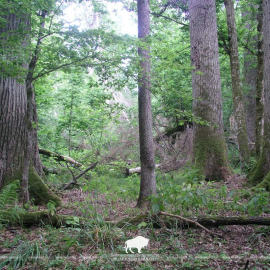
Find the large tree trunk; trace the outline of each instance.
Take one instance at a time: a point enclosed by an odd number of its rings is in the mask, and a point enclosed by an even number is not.
[[[252,184],[260,184],[257,186],[267,188],[265,189],[270,190],[270,105],[269,107],[270,101],[270,64],[269,66],[270,60],[270,29],[269,25],[270,17],[270,0],[263,0],[263,38],[264,60],[264,101],[266,105],[264,108],[264,130],[262,148],[259,160],[248,176],[249,180]]]
[[[194,68],[192,74],[193,104],[193,111],[195,119],[200,119],[200,122],[194,121],[194,143],[193,156],[195,164],[200,170],[201,174],[207,179],[211,180],[218,179],[225,179],[231,172],[228,161],[223,126],[223,118],[221,92],[221,88],[219,60],[216,15],[215,0],[190,0],[189,4],[190,20],[191,56],[191,63]]]
[[[152,129],[152,115],[151,108],[150,77],[150,55],[149,48],[147,49],[145,45],[141,44],[138,50],[140,60],[139,81],[139,91],[138,95],[139,107],[139,130],[140,150],[141,172],[140,192],[138,200],[138,206],[141,207],[145,205],[149,196],[156,193],[155,166],[154,147]],[[138,14],[138,37],[142,43],[147,42],[146,40],[150,33],[150,27],[149,0],[137,0]]]
[[[35,65],[33,67],[33,56],[30,60],[30,55],[25,57],[29,51],[28,47],[30,42],[29,34],[30,24],[29,14],[26,14],[21,11],[20,16],[7,11],[6,24],[0,31],[5,33],[7,37],[3,41],[11,48],[15,45],[9,39],[14,40],[15,35],[18,42],[15,46],[19,48],[14,52],[8,50],[4,47],[1,47],[1,52],[10,63],[2,68],[2,73],[0,79],[0,154],[0,189],[7,183],[16,179],[20,179],[22,188],[22,198],[24,203],[29,200],[28,189],[38,204],[41,202],[45,203],[50,200],[54,201],[57,205],[60,204],[60,199],[49,191],[40,176],[42,172],[42,168],[38,152],[38,144],[36,128],[37,128],[37,119],[34,92],[31,79]],[[24,63],[20,66],[19,73],[15,73],[8,69],[9,65],[14,64],[15,59],[17,64]]]
[[[244,169],[249,164],[250,158],[250,154],[248,142],[244,109],[242,89],[241,82],[240,69],[240,65],[238,53],[238,43],[237,38],[235,17],[233,0],[224,0],[226,10],[229,40],[230,64],[231,68],[232,88],[233,102],[234,116],[236,121],[237,133],[237,138],[239,150],[241,164],[241,168]]]
[[[263,79],[264,81],[263,75],[264,65],[263,60],[264,62],[263,49],[263,37],[262,32],[263,16],[262,12],[263,12],[262,4],[263,6],[262,0],[259,0],[259,3],[257,19],[257,33],[258,37],[257,54],[257,70],[256,91],[256,140],[255,144],[256,148],[256,154],[259,158],[260,154],[262,145],[262,128],[263,108],[263,104],[262,100],[263,94]]]

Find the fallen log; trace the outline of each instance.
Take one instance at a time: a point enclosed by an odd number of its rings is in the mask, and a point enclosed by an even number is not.
[[[39,148],[39,152],[40,154],[48,156],[53,158],[57,161],[64,161],[68,163],[72,164],[78,167],[81,166],[82,166],[82,164],[76,161],[70,157],[61,155],[46,149]]]
[[[174,161],[161,164],[156,164],[155,166],[156,170],[158,168],[162,171],[164,172],[168,172],[176,170],[181,168],[185,166],[187,162],[187,160],[180,160],[178,161]],[[141,167],[137,167],[135,168],[126,168],[125,174],[128,175],[134,174],[135,173],[140,174],[141,172]]]
[[[180,228],[200,227],[198,224],[205,227],[215,227],[231,225],[263,225],[270,226],[270,217],[246,217],[238,216],[230,217],[214,216],[208,217],[188,218],[190,219],[180,217],[184,219],[179,220],[179,216],[173,217],[175,216],[167,213],[165,217],[163,212],[157,215],[149,215],[145,214],[124,218],[118,221],[110,220],[106,220],[105,223],[108,224],[123,228],[132,225],[137,225],[142,222],[151,223],[156,227],[160,227],[165,226],[169,228],[174,228],[176,225]],[[27,212],[15,212],[6,210],[0,212],[0,223],[13,226],[18,225],[27,227],[43,225],[49,225],[57,227],[64,226],[75,226],[73,221],[78,220],[78,226],[82,226],[88,223],[92,223],[93,220],[81,217],[78,217],[70,215],[63,215],[59,214],[51,215],[49,211]]]
[[[126,168],[126,172],[125,173],[126,175],[130,175],[134,173],[140,174],[141,172],[141,167],[138,167],[134,168]],[[157,164],[156,163],[155,168],[159,168],[161,165],[162,164]]]

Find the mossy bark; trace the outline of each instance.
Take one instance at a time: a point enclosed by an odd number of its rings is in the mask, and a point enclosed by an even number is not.
[[[60,206],[61,204],[61,200],[59,197],[52,193],[48,187],[37,173],[33,166],[30,166],[29,171],[29,189],[30,197],[34,198],[36,204],[46,204],[50,201],[52,201],[57,205],[55,206]]]
[[[227,152],[223,127],[223,118],[220,73],[218,46],[216,14],[216,8],[214,0],[190,0],[189,4],[190,20],[191,56],[191,63],[194,68],[192,74],[193,106],[193,113],[196,121],[194,121],[193,158],[195,164],[199,169],[204,178],[210,180],[225,179],[231,172],[227,156]]]
[[[260,0],[259,3],[257,19],[258,22],[257,27],[258,42],[257,61],[257,70],[256,91],[256,140],[255,144],[256,150],[256,156],[259,157],[261,152],[262,142],[262,129],[263,107],[263,80],[264,74],[263,76],[264,71],[263,46],[262,27],[263,19],[262,10],[263,12],[262,4],[262,0]]]
[[[215,180],[224,179],[231,174],[231,170],[228,163],[226,145],[223,137],[215,135],[215,132],[208,132],[212,129],[210,127],[202,126],[200,128],[200,132],[195,133],[194,144],[193,148],[194,154],[194,161],[196,166],[199,170],[201,175],[202,175],[208,180]]]
[[[48,211],[30,212],[21,213],[17,212],[16,214],[11,211],[0,211],[0,221],[2,224],[14,226],[22,226],[26,227],[50,225],[56,227],[67,226],[65,227],[75,226],[74,216],[66,215],[50,215]],[[131,225],[137,225],[143,222],[152,223],[156,227],[163,227],[165,224],[167,228],[171,228],[176,227],[176,221],[179,227],[184,228],[197,227],[193,222],[184,221],[176,218],[159,215],[151,216],[147,214],[144,214],[133,217],[128,217],[118,221],[106,221],[106,224],[122,228]],[[233,217],[211,216],[205,216],[207,217],[189,218],[191,221],[195,221],[201,225],[207,227],[216,227],[230,225],[248,225],[252,224],[263,225],[270,225],[270,217],[243,217],[239,216]],[[93,220],[81,217],[78,217],[80,221],[76,222],[76,226],[83,226],[86,224],[91,224]]]
[[[241,168],[244,169],[246,168],[250,161],[250,155],[246,125],[244,109],[242,87],[241,83],[240,68],[240,64],[238,52],[238,45],[235,19],[234,6],[233,0],[224,0],[225,5],[226,9],[227,20],[229,39],[229,49],[230,61],[232,84],[232,90],[233,102],[234,116],[236,121],[237,127],[237,138],[239,150],[241,164]]]
[[[264,130],[262,148],[259,160],[255,166],[248,175],[249,181],[252,184],[258,184],[259,187],[263,187],[269,190],[270,176],[270,105],[269,107],[270,101],[270,64],[269,66],[270,60],[270,30],[269,26],[270,16],[270,0],[265,0],[263,3],[263,33],[264,65],[264,101],[266,106],[264,106]]]

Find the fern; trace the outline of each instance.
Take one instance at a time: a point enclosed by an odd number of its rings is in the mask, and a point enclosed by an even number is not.
[[[13,204],[17,199],[18,198],[18,194],[17,191],[20,185],[20,181],[19,180],[15,180],[15,181],[5,186],[2,190],[0,194],[0,210],[3,210],[5,206]]]

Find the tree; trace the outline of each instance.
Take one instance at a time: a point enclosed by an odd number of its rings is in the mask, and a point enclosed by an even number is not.
[[[264,101],[267,106],[264,106],[264,129],[262,147],[261,153],[258,161],[254,167],[248,175],[249,182],[253,184],[258,184],[258,187],[263,187],[270,191],[270,188],[270,136],[270,84],[270,32],[269,24],[270,18],[270,0],[263,0],[263,40],[264,62]]]
[[[141,41],[138,51],[140,65],[138,82],[139,86],[138,100],[139,102],[139,131],[140,151],[141,173],[140,192],[138,200],[138,206],[143,207],[147,202],[149,195],[156,193],[155,166],[154,147],[152,129],[151,95],[150,88],[150,55],[149,48],[147,48],[147,38],[150,33],[150,23],[149,0],[137,0],[138,14],[138,36]]]
[[[229,50],[231,71],[232,85],[233,102],[234,116],[236,121],[237,131],[237,138],[239,149],[240,158],[241,164],[241,168],[244,169],[248,165],[250,157],[250,153],[249,149],[245,117],[244,110],[242,89],[240,71],[240,65],[238,53],[238,45],[235,19],[234,8],[233,0],[224,0],[225,5],[226,9],[227,20],[229,39]]]
[[[193,102],[193,113],[196,120],[194,123],[194,135],[193,156],[194,162],[204,177],[209,180],[226,178],[230,173],[224,134],[223,127],[223,119],[221,91],[218,46],[216,17],[215,0],[189,0],[190,24],[191,56],[191,63],[193,67],[192,76]]]
[[[243,57],[244,55],[243,72],[243,93],[245,112],[247,134],[249,143],[256,143],[256,91],[257,69],[256,60],[257,46],[258,42],[256,33],[255,29],[257,24],[257,20],[256,17],[258,14],[256,7],[254,3],[249,3],[248,4],[246,0],[243,5],[243,9],[241,13],[244,24],[244,38],[242,37],[245,43]],[[238,36],[241,30],[241,29],[237,30]],[[239,37],[240,41],[241,37]]]
[[[4,59],[1,72],[0,83],[1,87],[0,98],[1,105],[0,120],[0,125],[1,129],[0,136],[0,189],[7,183],[16,179],[21,179],[22,193],[22,199],[25,204],[29,199],[29,192],[35,198],[37,203],[45,203],[50,200],[54,201],[57,205],[60,204],[60,199],[51,193],[41,178],[42,174],[42,168],[38,153],[37,128],[37,118],[34,93],[33,89],[32,80],[33,72],[36,66],[38,50],[40,39],[38,39],[35,50],[31,53],[31,39],[30,34],[31,26],[30,22],[31,14],[28,13],[29,8],[26,0],[19,7],[17,3],[9,2],[6,6],[2,18],[1,30],[2,35],[1,42],[1,53]],[[45,13],[41,11],[40,15],[41,19],[41,29],[44,22]]]
[[[263,84],[264,65],[263,60],[264,62],[263,49],[263,37],[262,33],[263,15],[262,0],[259,0],[259,3],[257,19],[257,35],[258,43],[257,48],[257,70],[256,91],[256,144],[255,142],[256,150],[256,155],[259,156],[261,151],[262,141],[262,129],[263,107],[262,99],[263,95]]]

